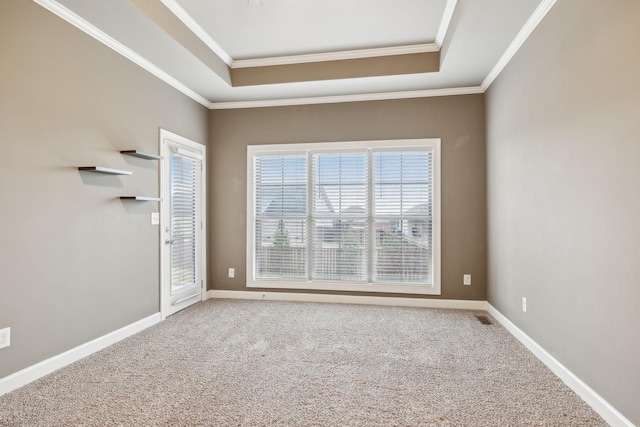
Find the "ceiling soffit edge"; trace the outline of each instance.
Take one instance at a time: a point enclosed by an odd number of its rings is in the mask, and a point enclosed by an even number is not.
[[[496,64],[483,81],[481,86],[485,92],[502,71],[542,20],[555,4],[557,0],[543,0],[538,6],[500,58]]]
[[[231,68],[235,69],[299,64],[321,62],[369,58],[389,56],[422,53],[439,52],[439,46],[435,43],[422,44],[390,47],[365,49],[343,51],[322,53],[296,55],[265,58],[260,58],[240,60],[234,60],[231,65]]]
[[[376,101],[434,97],[477,94],[481,94],[485,91],[479,86],[465,87],[421,90],[362,94],[299,98],[265,100],[220,102],[211,102],[209,108],[213,110],[220,109],[235,109],[254,108],[319,104]]]
[[[160,2],[151,2],[147,0],[127,0],[164,32],[220,78],[228,84],[231,84],[230,68],[210,47],[177,17],[173,12]]]
[[[439,51],[442,46],[446,37],[447,32],[453,16],[457,2],[457,0],[447,0],[443,14],[436,37],[435,43]]]
[[[195,21],[175,0],[160,0],[177,18],[181,20],[184,25],[188,28],[217,55],[229,66],[231,66],[233,62],[233,58]]]
[[[214,52],[232,68],[249,68],[265,66],[284,65],[303,63],[322,62],[384,56],[419,53],[436,52],[440,50],[453,16],[457,0],[447,0],[441,21],[437,33],[435,42],[422,44],[363,49],[307,54],[235,60],[178,4],[176,0],[161,0],[164,5],[173,13]]]
[[[185,85],[175,78],[123,44],[107,34],[72,11],[54,0],[32,0],[36,3],[105,45],[155,76],[197,102],[210,109],[211,102],[196,92]]]

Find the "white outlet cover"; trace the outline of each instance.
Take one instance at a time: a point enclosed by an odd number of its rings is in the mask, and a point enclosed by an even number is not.
[[[0,348],[10,347],[10,328],[8,327],[9,328],[0,329]]]
[[[151,215],[151,225],[159,225],[160,221],[160,217],[158,212],[152,212]]]
[[[471,274],[464,274],[463,277],[463,284],[466,285],[471,285]]]
[[[228,277],[230,278],[234,278],[235,276],[235,269],[233,268],[229,268],[228,273]]]
[[[527,311],[527,301],[525,297],[522,297],[522,311],[525,312]]]

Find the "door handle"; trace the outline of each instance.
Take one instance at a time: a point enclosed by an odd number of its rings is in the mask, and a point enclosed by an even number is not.
[[[176,241],[172,239],[171,240],[167,240],[166,239],[165,244],[169,245],[174,243]]]

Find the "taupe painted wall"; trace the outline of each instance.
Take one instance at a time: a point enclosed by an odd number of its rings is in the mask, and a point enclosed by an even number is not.
[[[120,202],[119,195],[158,195],[158,162],[125,157],[119,154],[119,149],[138,149],[158,153],[158,129],[162,127],[204,143],[207,137],[207,110],[111,50],[31,1],[0,0],[0,195],[2,202],[0,233],[0,327],[11,326],[11,347],[0,350],[0,378],[141,319],[159,311],[159,229],[150,225],[150,212],[159,210],[158,203]],[[102,176],[77,172],[76,167],[85,165],[97,165],[132,170],[133,176]]]
[[[461,96],[418,99],[235,110],[212,110],[210,114],[209,183],[209,285],[210,289],[245,290],[246,246],[246,145],[273,143],[322,142],[408,138],[442,138],[442,298],[482,300],[486,298],[486,253],[485,132],[484,95]],[[473,286],[463,286],[462,278],[464,273],[472,274]],[[229,266],[236,269],[235,279],[227,278]]]
[[[231,69],[231,78],[233,86],[243,86],[297,82],[305,81],[339,79],[405,74],[437,72],[440,67],[440,52],[425,52],[413,54],[393,55],[388,56],[304,63]]]
[[[640,102],[640,3],[636,0],[562,0],[557,3],[487,92],[488,224],[489,302],[546,349],[634,423],[640,426],[640,334],[637,328],[640,324]],[[521,312],[521,299],[527,297],[528,313]]]

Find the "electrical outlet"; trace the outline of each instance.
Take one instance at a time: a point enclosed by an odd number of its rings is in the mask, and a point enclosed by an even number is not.
[[[159,212],[152,212],[151,215],[151,225],[159,225],[160,221],[160,219]]]
[[[0,332],[0,348],[10,347],[10,327],[6,327],[8,328],[1,329]]]
[[[525,297],[522,297],[522,310],[523,312],[527,312],[527,301]]]
[[[235,269],[233,268],[229,268],[228,273],[228,277],[230,278],[234,278],[235,276]]]
[[[464,274],[463,277],[463,285],[471,285],[471,274]]]

